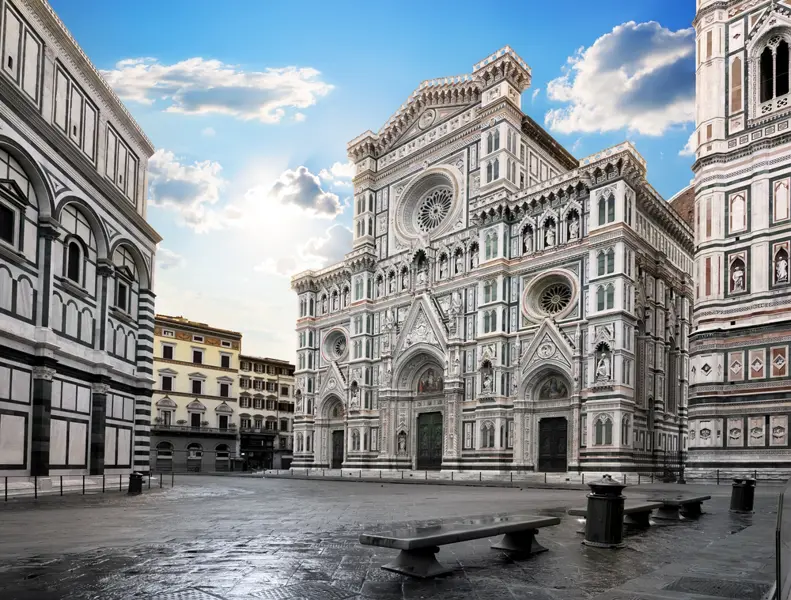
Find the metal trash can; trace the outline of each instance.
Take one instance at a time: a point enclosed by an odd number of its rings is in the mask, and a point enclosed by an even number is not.
[[[133,472],[129,474],[128,495],[136,495],[142,493],[143,485],[143,474],[138,472]]]
[[[623,547],[623,522],[625,497],[621,493],[626,486],[617,482],[609,475],[604,475],[602,479],[588,484],[592,491],[588,495],[584,545],[602,548],[618,548]]]
[[[749,513],[753,512],[756,480],[751,478],[733,478],[732,490],[730,506],[730,511],[740,513]]]

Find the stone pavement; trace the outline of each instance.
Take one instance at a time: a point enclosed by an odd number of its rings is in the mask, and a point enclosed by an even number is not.
[[[630,498],[646,498],[657,490],[705,491],[714,497],[703,506],[707,512],[699,521],[663,525],[627,538],[626,548],[615,551],[582,547],[578,521],[565,515],[565,511],[585,501],[581,490],[536,490],[340,482],[295,481],[249,478],[182,476],[173,489],[155,490],[141,497],[46,498],[38,503],[0,505],[0,596],[5,600],[95,599],[147,598],[164,600],[380,598],[497,599],[523,598],[628,600],[642,598],[759,598],[773,576],[773,532],[778,488],[760,487],[754,515],[738,516],[728,513],[729,486],[644,486],[625,490]],[[384,530],[396,523],[474,515],[518,512],[561,516],[561,525],[542,530],[537,539],[550,551],[526,560],[515,561],[489,548],[491,539],[444,546],[437,557],[455,571],[450,576],[427,582],[415,581],[379,569],[397,553],[386,549],[359,546],[356,539],[362,530]]]

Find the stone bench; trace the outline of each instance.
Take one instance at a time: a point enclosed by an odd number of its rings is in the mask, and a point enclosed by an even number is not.
[[[446,574],[452,572],[437,561],[435,555],[443,545],[500,535],[504,535],[502,540],[490,548],[518,554],[530,555],[547,550],[534,540],[539,528],[560,524],[560,518],[525,515],[487,516],[445,521],[435,525],[417,526],[379,533],[361,533],[359,540],[361,544],[402,550],[394,561],[383,566],[383,569],[410,576],[424,579]]]
[[[643,503],[627,503],[624,507],[624,525],[629,526],[645,528],[650,527],[650,517],[652,510],[659,509],[664,505],[658,501],[652,501]],[[574,508],[567,511],[569,515],[575,516],[579,516],[587,518],[587,508]],[[585,533],[583,529],[580,533]]]
[[[711,495],[699,496],[683,496],[679,495],[674,497],[661,498],[653,499],[652,501],[661,503],[662,507],[656,513],[655,518],[659,519],[679,521],[683,517],[691,519],[697,519],[702,513],[702,502],[711,499]]]

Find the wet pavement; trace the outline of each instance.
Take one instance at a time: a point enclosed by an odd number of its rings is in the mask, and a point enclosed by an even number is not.
[[[637,600],[643,598],[759,598],[773,576],[773,538],[778,487],[759,487],[754,515],[738,516],[728,512],[730,486],[643,486],[624,492],[631,499],[644,499],[667,490],[712,494],[701,520],[661,524],[626,538],[626,548],[613,551],[582,546],[578,519],[565,515],[566,509],[585,505],[583,490],[533,490],[196,476],[181,476],[173,489],[154,490],[138,497],[108,496],[49,498],[0,506],[0,597],[4,600],[97,599],[147,598],[166,600],[310,599],[359,598],[400,599],[509,599],[513,598]],[[542,529],[536,539],[550,550],[525,560],[514,560],[488,547],[497,539],[484,539],[443,546],[437,557],[454,571],[450,576],[429,581],[412,580],[380,569],[397,555],[395,550],[359,545],[359,533],[383,531],[399,525],[456,517],[510,513],[561,516],[561,525]]]

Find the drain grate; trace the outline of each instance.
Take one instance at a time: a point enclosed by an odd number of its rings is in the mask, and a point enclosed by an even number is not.
[[[268,590],[248,595],[249,598],[259,600],[284,600],[298,598],[320,598],[323,600],[341,600],[358,596],[358,594],[323,583],[308,582],[290,586]]]
[[[179,591],[157,594],[153,596],[153,600],[222,600],[224,599],[220,596],[212,594],[196,589],[187,589]]]
[[[694,577],[682,577],[663,588],[665,590],[699,594],[723,598],[730,598],[744,600],[761,600],[771,586],[767,584]]]

